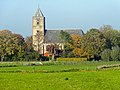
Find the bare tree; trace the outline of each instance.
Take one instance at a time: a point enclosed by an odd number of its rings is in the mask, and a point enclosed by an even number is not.
[[[34,42],[34,46],[38,52],[39,53],[41,53],[39,54],[43,53],[44,49],[43,47],[44,35],[41,31],[37,31],[36,35],[35,36],[35,40],[32,42]]]

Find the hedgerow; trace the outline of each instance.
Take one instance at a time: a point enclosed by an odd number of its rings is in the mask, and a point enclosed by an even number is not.
[[[87,58],[57,58],[56,61],[87,61]]]

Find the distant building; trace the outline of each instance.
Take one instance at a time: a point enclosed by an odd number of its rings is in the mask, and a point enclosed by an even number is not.
[[[50,55],[50,53],[48,49],[51,45],[52,46],[57,45],[60,50],[63,50],[64,49],[64,45],[60,39],[59,38],[59,34],[61,30],[46,30],[45,27],[45,18],[41,10],[39,9],[41,8],[38,8],[35,14],[32,18],[32,32],[33,42],[33,46],[34,50],[40,52],[38,53],[43,54],[47,56],[48,55]],[[62,30],[68,32],[70,34],[74,34],[83,35],[83,31],[80,29],[69,29],[71,30],[67,29],[69,30]]]

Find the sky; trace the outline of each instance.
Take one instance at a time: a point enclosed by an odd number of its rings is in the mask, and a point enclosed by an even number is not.
[[[115,29],[120,30],[120,0],[0,0],[0,30],[7,29],[15,33],[23,35],[24,37],[31,36],[32,34],[32,15],[33,17],[35,13],[39,4],[39,6],[43,13],[46,19],[46,29],[50,30],[57,29],[81,29],[85,32],[86,32],[91,28],[99,28],[104,25],[110,25]]]

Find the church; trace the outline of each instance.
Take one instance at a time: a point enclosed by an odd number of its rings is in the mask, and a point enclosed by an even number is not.
[[[51,54],[49,48],[50,47],[52,47],[52,50],[56,44],[59,50],[63,50],[64,49],[64,45],[62,41],[60,40],[59,35],[61,31],[64,31],[69,33],[70,34],[75,34],[82,35],[85,33],[80,29],[75,29],[59,30],[46,30],[45,25],[45,18],[41,10],[39,9],[41,8],[38,8],[35,14],[32,18],[32,32],[33,44],[33,48],[35,51],[39,51],[37,52],[46,56],[49,56]],[[53,51],[52,51],[53,53],[52,54],[55,52]]]

